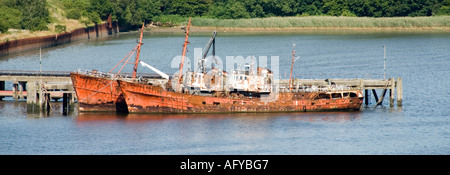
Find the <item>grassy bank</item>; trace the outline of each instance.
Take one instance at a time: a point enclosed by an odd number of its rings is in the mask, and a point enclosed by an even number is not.
[[[0,43],[3,42],[20,39],[26,38],[46,36],[51,35],[55,35],[64,31],[58,31],[55,29],[57,25],[65,26],[65,31],[69,32],[75,29],[86,27],[78,20],[68,19],[66,16],[66,11],[63,6],[62,2],[59,0],[47,0],[47,6],[49,13],[50,22],[47,26],[49,30],[39,31],[33,31],[21,29],[15,29],[11,28],[5,33],[0,33]]]
[[[407,29],[420,30],[427,29],[450,30],[450,16],[415,17],[402,17],[382,18],[360,17],[344,17],[322,16],[308,16],[306,17],[276,17],[262,18],[240,19],[218,19],[196,18],[192,18],[192,25],[196,27],[236,28],[251,29],[263,28],[282,29],[302,28],[311,29],[331,29],[335,30],[344,29]]]
[[[264,31],[278,32],[298,30],[327,30],[338,31],[343,30],[390,31],[401,30],[416,31],[429,30],[450,32],[450,16],[413,17],[371,18],[373,17],[345,17],[323,16],[307,16],[305,17],[277,17],[261,18],[239,19],[216,19],[197,17],[192,18],[192,31],[207,32],[212,30],[225,31],[247,32]],[[49,31],[41,31],[31,32],[27,30],[19,30],[11,29],[7,34],[0,34],[0,42],[4,42],[8,40],[12,40],[39,36],[54,35],[58,33],[55,30],[55,25],[63,25],[67,26],[66,32],[78,28],[86,27],[78,21],[66,18],[62,9],[57,5],[53,5],[48,9],[51,13],[53,23],[49,24]],[[151,31],[160,32],[181,32],[179,25],[186,25],[188,18],[174,15],[176,17],[155,17],[155,22],[170,23],[176,27],[154,27],[150,28]]]

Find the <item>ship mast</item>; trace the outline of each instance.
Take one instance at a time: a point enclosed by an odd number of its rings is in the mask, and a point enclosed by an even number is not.
[[[140,36],[139,42],[137,48],[137,53],[134,65],[132,79],[135,79],[136,77],[137,69],[139,61],[139,58],[141,46],[143,44],[142,41],[143,34],[144,28],[144,24],[146,23],[143,23],[141,31]]]
[[[292,60],[290,73],[289,84],[289,90],[292,90],[291,84],[292,82],[292,74],[294,61],[295,53],[295,44],[293,44],[293,45]]]
[[[189,34],[189,30],[191,19],[190,17],[189,20],[186,30],[186,34],[185,41],[183,47],[182,57],[179,70],[179,74],[178,81],[177,90],[179,90],[180,85],[181,81],[182,73],[185,57],[187,45],[189,44],[188,38]]]

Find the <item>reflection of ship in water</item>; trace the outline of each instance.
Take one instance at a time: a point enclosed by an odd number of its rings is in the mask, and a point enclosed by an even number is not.
[[[226,72],[213,66],[210,71],[206,73],[205,64],[206,60],[205,57],[211,45],[213,45],[213,59],[214,57],[214,49],[215,33],[208,44],[204,56],[200,61],[200,69],[183,73],[183,67],[186,50],[188,43],[190,20],[186,29],[186,35],[179,72],[165,81],[156,82],[153,80],[128,81],[118,80],[121,89],[129,111],[131,113],[217,113],[240,112],[284,112],[307,111],[352,110],[359,110],[362,104],[363,95],[360,90],[355,90],[342,86],[309,87],[289,84],[288,88],[281,88],[274,80],[273,73],[268,69],[258,67],[256,72],[253,71],[252,65],[245,65],[244,70],[237,69],[232,72]]]
[[[322,112],[306,113],[302,112],[286,113],[235,113],[231,114],[227,113],[222,113],[182,114],[164,114],[156,113],[152,114],[138,113],[127,114],[105,113],[79,113],[76,119],[77,123],[113,122],[118,121],[116,122],[139,123],[173,121],[179,121],[205,119],[213,121],[217,121],[224,120],[229,121],[231,118],[238,121],[254,121],[279,120],[281,118],[288,120],[296,120],[308,122],[327,122],[336,123],[358,120],[361,113],[357,112],[343,112],[338,111],[334,112]]]
[[[334,111],[332,112],[320,112],[308,113],[304,113],[298,114],[300,113],[295,113],[291,116],[290,117],[291,120],[298,120],[302,121],[316,123],[314,122],[338,123],[351,122],[349,121],[359,120],[360,118],[361,113],[358,111]]]

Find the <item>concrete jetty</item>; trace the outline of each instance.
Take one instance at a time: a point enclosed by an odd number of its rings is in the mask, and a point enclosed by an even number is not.
[[[402,106],[403,91],[402,82],[402,78],[390,78],[386,79],[294,79],[292,84],[295,86],[315,86],[338,85],[342,85],[347,86],[352,89],[364,90],[364,103],[367,107],[369,104],[369,96],[371,91],[376,102],[375,106],[382,105],[382,103],[387,91],[389,91],[389,98],[390,106],[393,107],[395,100],[395,92],[397,92],[397,106]],[[288,86],[289,83],[288,80],[280,80],[279,84],[281,89]],[[376,92],[376,88],[382,90],[380,98]]]
[[[63,72],[47,71],[43,72],[35,71],[0,71],[0,101],[5,97],[12,97],[16,101],[22,99],[26,99],[27,103],[27,109],[29,112],[38,111],[48,111],[51,109],[50,104],[50,100],[55,100],[62,99],[63,103],[63,113],[66,113],[70,111],[76,99],[76,95],[72,85],[70,77],[68,72]],[[6,90],[6,82],[12,82],[12,90]]]

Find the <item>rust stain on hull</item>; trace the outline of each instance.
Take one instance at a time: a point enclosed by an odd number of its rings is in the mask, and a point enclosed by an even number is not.
[[[362,104],[363,98],[361,91],[352,91],[356,94],[361,94],[351,97],[339,98],[333,99],[330,95],[330,98],[317,98],[321,92],[280,92],[275,100],[266,102],[260,97],[253,97],[234,95],[229,95],[222,97],[194,95],[168,91],[158,86],[120,81],[119,79],[119,83],[128,106],[129,113],[214,113],[237,112],[285,112],[308,111],[324,111],[347,110],[359,110]]]
[[[72,73],[70,74],[74,88],[75,89],[79,104],[79,111],[89,111],[93,112],[96,111],[101,112],[105,111],[114,112],[127,112],[126,102],[123,97],[122,92],[117,81],[104,77],[98,77],[89,75],[85,75],[77,73]]]

